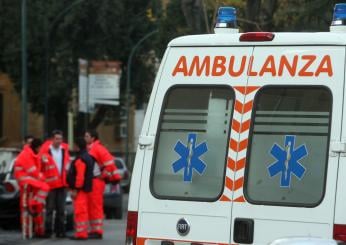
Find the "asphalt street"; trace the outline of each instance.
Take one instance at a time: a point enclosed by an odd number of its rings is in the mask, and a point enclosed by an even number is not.
[[[121,245],[125,244],[125,237],[126,223],[127,211],[128,195],[126,194],[123,199],[124,199],[124,212],[122,220],[104,220],[104,236],[102,240],[92,240],[78,241],[70,240],[69,238],[59,239],[54,238],[50,239],[35,239],[23,241],[21,238],[21,234],[20,231],[12,231],[0,230],[0,245],[9,245],[13,244],[18,245],[24,244],[33,245],[62,244],[67,245],[82,244],[80,243],[86,244],[90,244]],[[67,234],[68,236],[72,236],[72,232]]]

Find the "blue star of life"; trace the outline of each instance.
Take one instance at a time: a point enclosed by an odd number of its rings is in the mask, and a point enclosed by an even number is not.
[[[188,138],[187,145],[184,144],[179,140],[174,147],[174,151],[180,155],[180,159],[176,161],[172,164],[173,172],[176,173],[183,169],[184,171],[183,178],[184,182],[192,182],[193,170],[195,170],[198,174],[202,175],[206,169],[207,165],[199,158],[208,151],[208,148],[206,142],[204,142],[196,146],[197,136],[195,133],[189,133]]]
[[[306,169],[299,161],[308,155],[308,152],[305,144],[295,148],[295,144],[296,136],[290,135],[285,135],[285,143],[284,148],[275,143],[272,147],[270,153],[277,160],[269,166],[268,170],[270,177],[273,177],[281,172],[280,187],[290,187],[291,182],[292,174],[296,176],[300,181],[303,177]]]

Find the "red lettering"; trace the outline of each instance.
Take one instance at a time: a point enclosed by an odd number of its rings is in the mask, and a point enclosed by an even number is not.
[[[253,61],[254,57],[252,56],[250,56],[248,71],[248,76],[257,76],[257,72],[256,71],[252,71]]]
[[[184,76],[187,76],[188,74],[187,63],[186,58],[185,56],[181,56],[178,61],[172,73],[172,76],[176,76],[176,74],[181,72]]]
[[[319,76],[321,72],[322,73],[327,73],[329,77],[333,76],[333,72],[332,68],[331,59],[329,55],[327,55],[323,57],[315,73],[315,76]]]
[[[215,56],[213,64],[212,75],[213,76],[221,76],[225,74],[226,70],[225,64],[226,62],[226,58],[223,56]]]
[[[307,71],[307,70],[316,59],[316,55],[303,55],[301,59],[307,61],[306,63],[301,69],[298,74],[298,76],[313,76],[313,72],[309,71]]]
[[[194,56],[190,67],[189,74],[187,75],[191,76],[193,74],[194,70],[196,71],[196,75],[200,77],[204,70],[205,71],[205,75],[208,76],[209,76],[210,72],[210,56],[208,56],[204,57],[203,61],[201,65],[200,64],[199,56]]]
[[[234,77],[238,77],[239,76],[244,72],[246,60],[247,57],[246,56],[242,56],[242,58],[239,70],[237,71],[234,70],[235,56],[231,56],[230,61],[229,68],[229,72],[230,76]]]
[[[259,73],[259,76],[263,76],[265,72],[266,73],[271,73],[272,76],[276,76],[276,69],[275,64],[274,57],[273,55],[269,55],[263,65]]]
[[[281,56],[278,72],[278,76],[282,76],[284,67],[285,67],[288,72],[292,77],[295,76],[297,68],[298,59],[298,55],[295,55],[293,58],[293,60],[291,64],[286,57],[287,56]]]

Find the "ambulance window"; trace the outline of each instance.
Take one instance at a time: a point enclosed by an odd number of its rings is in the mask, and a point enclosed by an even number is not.
[[[229,87],[220,86],[214,87],[188,86],[171,88],[166,95],[161,115],[155,151],[154,164],[151,176],[151,191],[155,197],[160,198],[182,200],[195,200],[210,201],[215,200],[220,196],[223,189],[230,123],[230,120],[233,109],[234,95],[233,90]]]
[[[318,86],[308,87],[272,87],[266,87],[259,91],[255,100],[252,134],[248,156],[245,185],[245,195],[249,202],[263,204],[297,206],[305,206],[309,207],[316,206],[322,199],[324,194],[326,173],[328,157],[328,147],[330,123],[332,100],[332,95],[327,88]]]

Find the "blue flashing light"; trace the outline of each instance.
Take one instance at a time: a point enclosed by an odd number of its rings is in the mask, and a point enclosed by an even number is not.
[[[334,10],[333,20],[332,25],[344,25],[343,21],[345,21],[346,19],[346,3],[339,3],[341,4],[336,4]]]
[[[220,7],[218,11],[218,13],[216,23],[216,27],[236,27],[236,9],[233,7]]]

